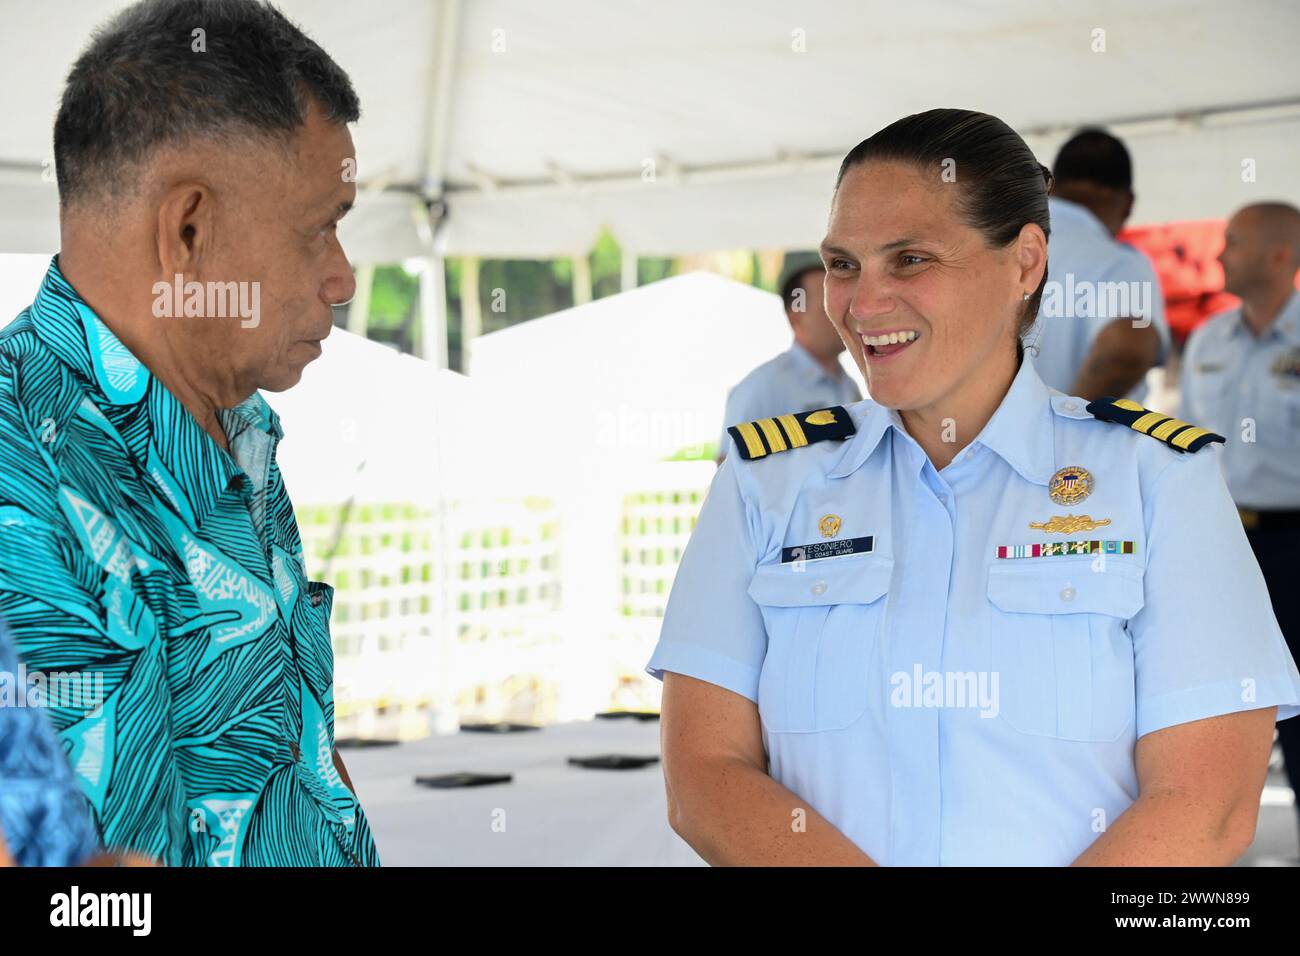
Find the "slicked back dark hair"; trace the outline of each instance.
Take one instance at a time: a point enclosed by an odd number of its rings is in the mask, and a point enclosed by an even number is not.
[[[935,109],[901,118],[855,146],[843,159],[836,181],[836,189],[849,169],[868,160],[905,162],[934,175],[936,182],[944,182],[940,174],[951,167],[957,189],[957,206],[968,225],[980,232],[988,245],[1001,249],[1015,240],[1024,224],[1035,223],[1050,236],[1048,196],[1052,173],[1039,163],[1023,139],[1003,121],[989,114],[959,109]],[[1026,335],[1037,313],[1047,277],[1047,271],[1022,311],[1019,332]]]
[[[347,74],[316,44],[276,8],[258,0],[144,0],[125,9],[97,31],[69,73],[54,129],[54,151],[60,200],[64,206],[87,197],[121,196],[134,190],[133,167],[160,146],[206,137],[256,136],[288,142],[304,122],[309,103],[314,100],[328,120],[347,124],[360,118],[359,102]]]

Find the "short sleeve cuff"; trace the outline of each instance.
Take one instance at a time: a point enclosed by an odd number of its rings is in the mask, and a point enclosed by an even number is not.
[[[1300,715],[1300,690],[1289,676],[1283,675],[1259,681],[1250,700],[1243,700],[1241,682],[1229,681],[1174,692],[1137,702],[1137,737],[1175,725],[1223,715],[1277,706],[1277,721]]]
[[[757,703],[760,673],[756,669],[697,645],[667,641],[661,641],[657,646],[646,668],[647,673],[662,681],[665,670],[678,673],[722,687]]]

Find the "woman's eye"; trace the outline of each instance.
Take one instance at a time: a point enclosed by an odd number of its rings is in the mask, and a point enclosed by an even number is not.
[[[924,257],[910,254],[904,254],[899,257],[900,264],[904,266],[913,266],[921,264],[926,261]]]

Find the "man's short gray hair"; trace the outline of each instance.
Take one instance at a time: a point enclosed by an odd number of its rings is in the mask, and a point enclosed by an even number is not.
[[[349,77],[322,49],[272,5],[258,0],[143,0],[122,11],[95,34],[70,71],[54,128],[54,150],[60,201],[64,206],[84,198],[128,195],[135,190],[133,168],[160,146],[206,137],[243,136],[280,137],[285,143],[304,122],[310,100],[318,104],[327,120],[343,123],[357,121],[361,109]]]

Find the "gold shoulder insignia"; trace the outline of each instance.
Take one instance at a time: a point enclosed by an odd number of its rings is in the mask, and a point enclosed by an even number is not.
[[[1126,425],[1135,430],[1160,440],[1179,452],[1196,452],[1210,442],[1226,442],[1224,437],[1175,418],[1150,410],[1131,400],[1104,397],[1087,404],[1086,410],[1100,420]]]
[[[787,414],[734,425],[727,428],[741,457],[746,460],[754,460],[776,453],[830,439],[846,439],[857,432],[852,420],[842,405],[798,414]]]

